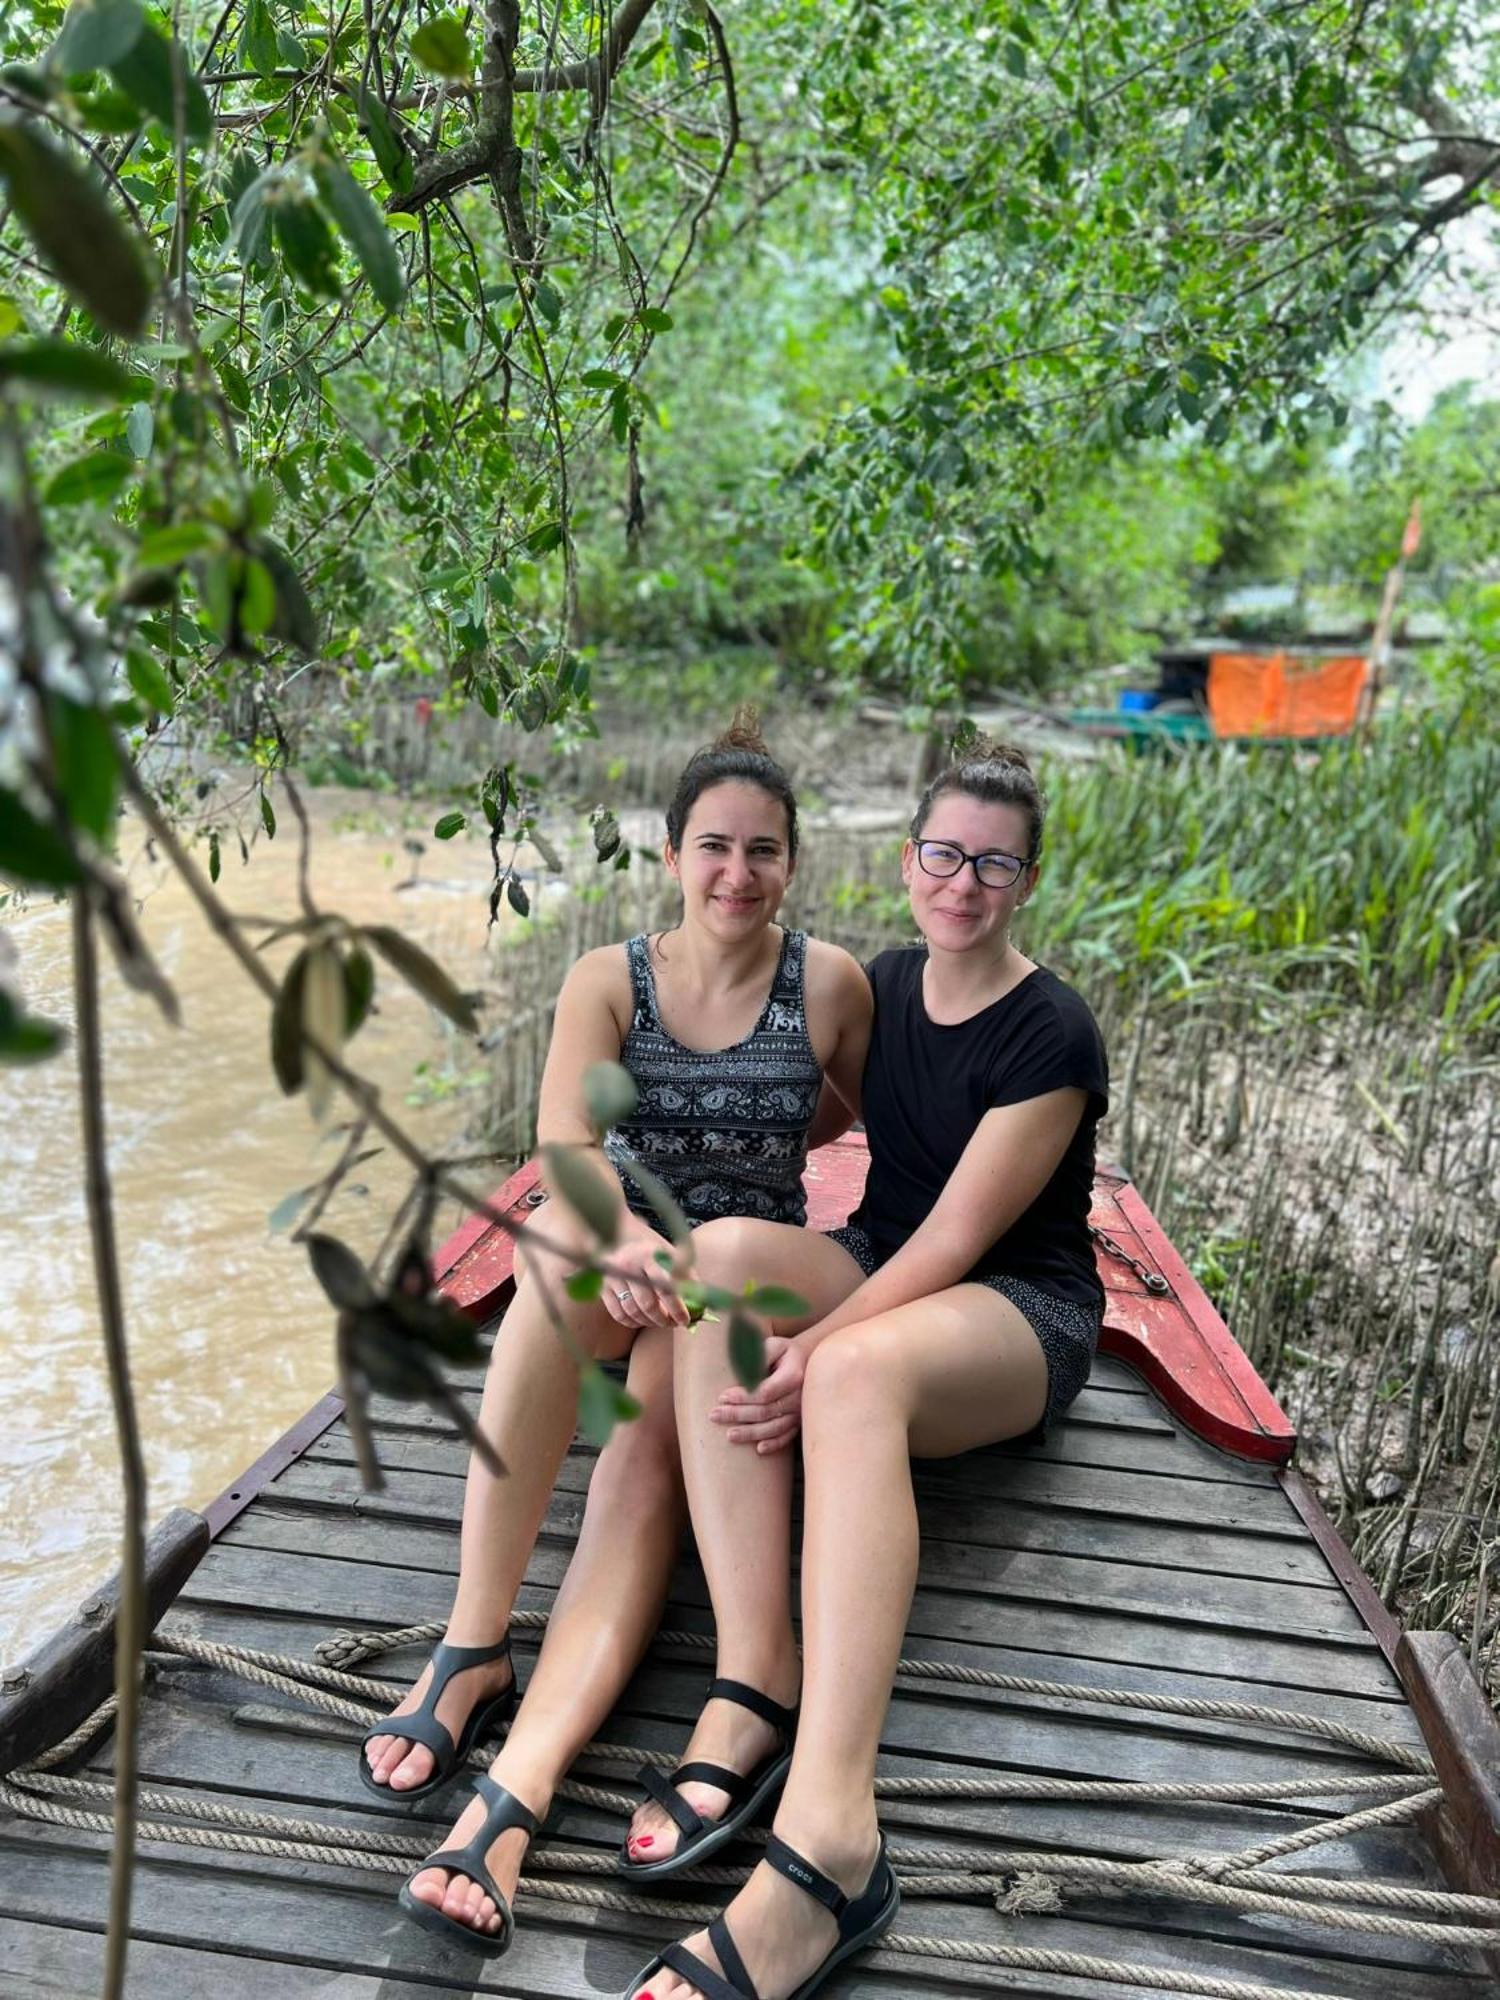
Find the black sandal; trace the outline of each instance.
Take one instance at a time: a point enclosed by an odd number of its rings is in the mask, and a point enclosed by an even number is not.
[[[705,1700],[725,1699],[736,1703],[778,1728],[787,1740],[747,1773],[738,1773],[711,1762],[698,1760],[682,1765],[667,1779],[650,1767],[643,1768],[636,1779],[678,1826],[683,1837],[672,1856],[641,1864],[631,1860],[627,1841],[622,1844],[616,1867],[620,1874],[636,1880],[666,1878],[702,1860],[729,1842],[782,1787],[790,1767],[798,1709],[783,1706],[747,1684],[718,1677],[711,1682]],[[682,1782],[708,1783],[730,1794],[730,1806],[719,1820],[705,1820],[674,1788]]]
[[[380,1797],[412,1802],[432,1795],[462,1769],[473,1746],[482,1736],[513,1717],[518,1700],[513,1661],[510,1685],[499,1693],[474,1704],[455,1743],[446,1726],[436,1717],[436,1705],[455,1673],[502,1658],[510,1660],[510,1634],[495,1646],[462,1647],[440,1642],[431,1654],[432,1679],[419,1707],[407,1715],[389,1716],[368,1731],[362,1740],[359,1755],[360,1776],[366,1787]],[[432,1776],[418,1786],[398,1789],[374,1779],[366,1753],[369,1742],[376,1736],[400,1737],[431,1750],[436,1764]]]
[[[487,1801],[487,1812],[480,1828],[465,1846],[439,1850],[428,1856],[401,1887],[398,1898],[401,1909],[423,1928],[494,1956],[507,1952],[515,1934],[515,1923],[511,1905],[489,1874],[485,1858],[489,1848],[504,1831],[520,1826],[533,1835],[538,1824],[535,1815],[518,1799],[486,1774],[477,1775],[474,1782],[476,1794]],[[471,1879],[493,1901],[502,1923],[497,1933],[482,1932],[413,1897],[410,1884],[416,1875],[436,1866]]]
[[[875,1941],[893,1923],[900,1906],[899,1885],[887,1859],[883,1834],[871,1877],[859,1896],[850,1898],[832,1880],[774,1834],[769,1837],[764,1858],[767,1864],[826,1907],[838,1924],[838,1942],[811,1977],[796,1989],[790,2000],[808,2000],[840,1964]],[[681,1944],[672,1944],[655,1956],[628,1988],[627,2000],[659,1972],[670,1971],[692,1984],[708,2000],[761,2000],[722,1915],[708,1925],[708,1936],[725,1974],[714,1971]]]

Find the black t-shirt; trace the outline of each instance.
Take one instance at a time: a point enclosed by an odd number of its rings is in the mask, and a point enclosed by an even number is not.
[[[922,990],[928,951],[921,947],[884,951],[867,969],[875,997],[874,1029],[863,1081],[863,1116],[871,1162],[863,1200],[852,1220],[866,1230],[884,1261],[923,1223],[986,1111],[1073,1086],[1089,1093],[1084,1115],[1056,1171],[1029,1208],[986,1250],[969,1275],[1015,1275],[1058,1297],[1098,1306],[1104,1301],[1087,1228],[1093,1181],[1096,1125],[1108,1107],[1107,1061],[1101,1034],[1087,1005],[1072,988],[1041,966],[1011,991],[963,1022],[937,1025],[927,1015]]]

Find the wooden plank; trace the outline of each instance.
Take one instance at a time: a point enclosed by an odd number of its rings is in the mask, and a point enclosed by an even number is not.
[[[691,1927],[678,1917],[560,1911],[523,1897],[519,1943],[498,1962],[437,1940],[399,1915],[388,1881],[343,1870],[238,1855],[231,1875],[207,1856],[146,1846],[137,1878],[138,1927],[147,1936],[189,1938],[200,1948],[256,1953],[265,1938],[294,1939],[307,1964],[341,1972],[390,1972],[458,1990],[573,2000],[625,1993],[648,1950]],[[1480,2000],[1485,1988],[1460,1972],[1410,1962],[1414,1951],[1361,1951],[1357,1943],[1322,1932],[1285,1940],[1265,1917],[1231,1941],[1167,1928],[1165,1907],[1152,1911],[1162,1926],[1153,1930],[1134,1906],[1127,1919],[1114,1909],[1091,1921],[1087,1907],[1045,1920],[1001,1918],[991,1910],[923,1898],[903,1909],[902,1932],[964,1941],[1006,1942],[1118,1957],[1146,1970],[1161,1967],[1321,1992],[1339,2000],[1367,1994],[1373,1973],[1383,2000]],[[5,1860],[0,1915],[40,1915],[56,1907],[85,1922],[100,1922],[106,1882],[103,1848],[89,1837],[39,1827],[36,1842]],[[993,1978],[988,1969],[920,1960],[879,1949],[824,1989],[829,2000],[913,1990],[991,1990],[1061,1995],[1068,1990],[1054,1975]]]
[[[956,1498],[925,1483],[918,1494],[923,1548],[936,1544],[1080,1555],[1337,1590],[1337,1582],[1317,1548],[1305,1541],[1189,1526],[1162,1525],[1138,1513],[1121,1518],[1108,1512],[1089,1514],[1028,1503],[1011,1494],[988,1502]],[[457,1481],[440,1475],[389,1470],[384,1490],[366,1494],[355,1468],[310,1461],[288,1468],[265,1497],[263,1505],[289,1513],[299,1510],[325,1518],[342,1513],[458,1529],[463,1490]],[[545,1532],[576,1536],[583,1516],[584,1496],[559,1482],[546,1511]]]
[[[173,1693],[156,1705],[142,1740],[142,1779],[152,1787],[172,1786],[199,1796],[258,1797],[272,1807],[351,1825],[396,1823],[437,1847],[463,1804],[462,1786],[418,1805],[383,1804],[358,1785],[354,1729],[319,1714],[291,1718],[266,1706],[273,1698],[248,1689],[249,1705],[232,1725],[217,1706],[207,1712],[202,1697]],[[1325,1799],[1281,1807],[1248,1804],[1092,1803],[1061,1800],[896,1798],[882,1802],[882,1819],[894,1836],[926,1837],[1128,1857],[1237,1852],[1285,1832],[1324,1823],[1340,1809],[1340,1795],[1332,1788]],[[1419,1842],[1407,1835],[1381,1833],[1318,1847],[1315,1865],[1330,1872],[1389,1873],[1395,1878],[1431,1882],[1435,1876]],[[629,1767],[588,1766],[587,1780],[635,1798],[634,1761],[645,1750],[677,1751],[685,1738],[687,1723],[621,1715],[609,1724],[610,1738],[633,1746]],[[614,1851],[623,1829],[622,1817],[571,1801],[559,1801],[548,1821],[549,1837],[562,1844],[585,1843]],[[931,1757],[895,1752],[881,1756],[880,1775],[912,1779],[952,1776],[952,1767]],[[103,1753],[94,1762],[101,1775],[109,1767]]]
[[[1403,1632],[1397,1651],[1397,1667],[1433,1757],[1445,1793],[1437,1830],[1439,1847],[1455,1880],[1473,1893],[1500,1897],[1500,1723],[1474,1676],[1456,1639],[1446,1632]]]
[[[1256,1679],[1182,1674],[1171,1662],[1162,1665],[1093,1661],[1005,1646],[979,1646],[945,1638],[908,1634],[902,1650],[908,1656],[1064,1684],[1256,1703],[1318,1715],[1396,1741],[1423,1746],[1422,1732],[1393,1678],[1385,1699],[1352,1696],[1303,1689],[1290,1699],[1286,1691]],[[207,1612],[174,1611],[172,1625],[233,1644],[310,1659],[316,1643],[341,1629],[334,1620],[290,1620],[254,1607],[220,1607]],[[389,1682],[393,1704],[424,1664],[428,1647],[415,1645],[362,1664],[360,1674]],[[933,1684],[929,1694],[966,1706],[1053,1704],[1053,1698],[948,1684]],[[518,1629],[516,1642],[523,1688],[541,1635]],[[707,1671],[707,1655],[687,1655],[658,1644],[646,1661],[682,1664],[701,1658],[700,1674]]]
[[[1273,1480],[1228,1484],[1148,1474],[1134,1467],[1118,1469],[1064,1465],[1027,1454],[999,1459],[982,1485],[951,1476],[940,1461],[925,1461],[918,1475],[920,1491],[946,1495],[964,1492],[1003,1502],[1011,1497],[1072,1511],[1134,1515],[1158,1522],[1185,1522],[1278,1536],[1305,1544],[1308,1532]],[[387,1473],[422,1472],[462,1485],[467,1461],[463,1447],[433,1434],[386,1434],[380,1448]],[[356,1455],[346,1425],[336,1424],[309,1449],[301,1464],[356,1465]],[[573,1491],[585,1491],[595,1459],[576,1450],[563,1465],[558,1486]]]
[[[119,1570],[92,1592],[69,1621],[21,1663],[7,1671],[0,1693],[0,1775],[6,1774],[70,1732],[99,1705],[114,1685],[115,1614],[120,1590]],[[144,1553],[148,1630],[156,1625],[209,1546],[208,1524],[197,1514],[175,1507],[149,1532]]]
[[[1195,1571],[1165,1571],[1140,1563],[929,1542],[923,1546],[921,1576],[926,1586],[984,1593],[1009,1600],[1128,1610],[1138,1615],[1254,1633],[1281,1631],[1364,1649],[1373,1643],[1356,1613],[1339,1592]],[[351,1515],[341,1518],[332,1538],[325,1519],[282,1512],[268,1506],[254,1509],[231,1526],[220,1544],[320,1558],[332,1539],[342,1558],[457,1577],[458,1541],[452,1529]],[[538,1550],[548,1582],[562,1580],[551,1550]]]
[[[242,1994],[260,2000],[348,2000],[427,2000],[431,1985],[392,1979],[385,1974],[317,1970],[273,1956],[253,1960],[231,1953],[200,1950],[188,1945],[159,1943],[134,1936],[128,1953],[126,2000],[210,2000],[210,1996]],[[103,1931],[72,1928],[62,1924],[0,1919],[0,1987],[10,2000],[73,2000],[100,1991],[104,1964]],[[266,1949],[274,1950],[275,1940],[266,1940]]]
[[[1167,1665],[1186,1673],[1233,1674],[1245,1664],[1246,1644],[1243,1636],[1213,1628],[1037,1602],[1019,1619],[1014,1606],[989,1598],[918,1588],[908,1626],[911,1633],[985,1644],[1025,1644],[1039,1651],[1091,1659]],[[446,1618],[452,1599],[451,1581],[442,1576],[336,1559],[291,1563],[273,1553],[221,1543],[187,1586],[182,1601],[193,1605],[246,1604],[320,1619],[331,1616],[362,1630]],[[1292,1690],[1319,1688],[1355,1694],[1379,1694],[1392,1686],[1391,1672],[1377,1650],[1256,1634],[1256,1668],[1267,1684]],[[690,1596],[691,1577],[670,1597],[664,1623],[707,1626],[701,1580]],[[543,1588],[536,1568],[517,1598],[522,1609],[549,1611],[556,1576]]]

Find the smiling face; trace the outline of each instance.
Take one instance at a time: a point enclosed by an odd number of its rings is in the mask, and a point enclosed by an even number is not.
[[[1033,891],[1040,871],[1035,863],[1027,864],[1009,887],[997,888],[979,883],[972,863],[966,861],[954,875],[942,878],[930,875],[918,864],[916,843],[909,840],[902,851],[902,876],[918,928],[933,951],[1001,953],[1013,914]],[[984,802],[957,791],[939,794],[920,831],[922,842],[946,843],[971,855],[998,854],[1021,858],[1030,851],[1030,827],[1026,812],[1020,806]]]
[[[794,870],[789,850],[787,813],[783,804],[752,781],[728,780],[705,789],[693,804],[684,826],[680,850],[663,847],[665,866],[682,886],[686,919],[701,923],[716,936],[731,942],[773,922]]]

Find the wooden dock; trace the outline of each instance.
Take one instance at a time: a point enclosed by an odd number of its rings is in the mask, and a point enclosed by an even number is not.
[[[1041,1448],[981,1453],[919,1471],[924,1555],[906,1646],[907,1656],[1082,1686],[1253,1702],[1321,1716],[1420,1748],[1423,1733],[1377,1632],[1311,1532],[1293,1476],[1203,1443],[1121,1359],[1104,1357],[1068,1419]],[[142,1841],[136,1887],[130,1993],[249,2000],[414,2000],[437,1992],[552,1997],[620,1994],[653,1948],[690,1928],[683,1920],[561,1905],[522,1895],[517,1946],[499,1961],[447,1946],[402,1918],[393,1897],[400,1874]],[[1381,1766],[1312,1735],[955,1684],[901,1682],[885,1730],[882,1775],[910,1779],[1006,1773],[1147,1783],[1327,1779],[1324,1796],[1283,1804],[892,1798],[881,1809],[892,1842],[1119,1857],[1224,1857],[1353,1809],[1340,1786]],[[340,1629],[394,1628],[446,1616],[456,1567],[464,1451],[434,1415],[412,1405],[376,1405],[386,1491],[362,1492],[347,1424],[330,1398],[219,1505],[214,1542],[182,1588],[162,1630],[301,1658]],[[1207,1905],[1167,1893],[1114,1896],[1068,1888],[1059,1913],[1003,1916],[976,1899],[909,1896],[897,1925],[902,1934],[1084,1954],[1139,1967],[1139,1985],[876,1951],[828,1984],[828,1997],[994,1992],[1073,2000],[1163,1994],[1162,1972],[1356,2000],[1481,2000],[1496,1989],[1478,1953]],[[395,1826],[436,1846],[459,1807],[460,1790],[414,1810],[380,1804],[356,1779],[355,1729],[223,1671],[156,1653],[140,1736],[146,1791],[363,1830]],[[0,1994],[82,1996],[97,1991],[108,1890],[108,1838],[0,1813]],[[602,1736],[641,1751],[679,1750],[702,1699],[707,1656],[659,1644],[639,1671]],[[1276,1864],[1301,1873],[1446,1887],[1424,1832],[1397,1825],[1342,1838]],[[580,1444],[567,1461],[518,1608],[546,1613],[567,1564],[593,1459]],[[591,1806],[560,1801],[548,1826],[548,1844],[613,1851],[623,1822]],[[685,1551],[663,1626],[700,1634],[710,1628],[702,1577]],[[418,1648],[359,1669],[388,1679],[393,1700],[422,1663]],[[620,1791],[629,1771],[617,1763],[577,1774]],[[516,1656],[523,1687],[538,1635],[521,1631]],[[108,1775],[108,1735],[78,1769]],[[705,1891],[666,1885],[662,1900],[702,1901]]]

